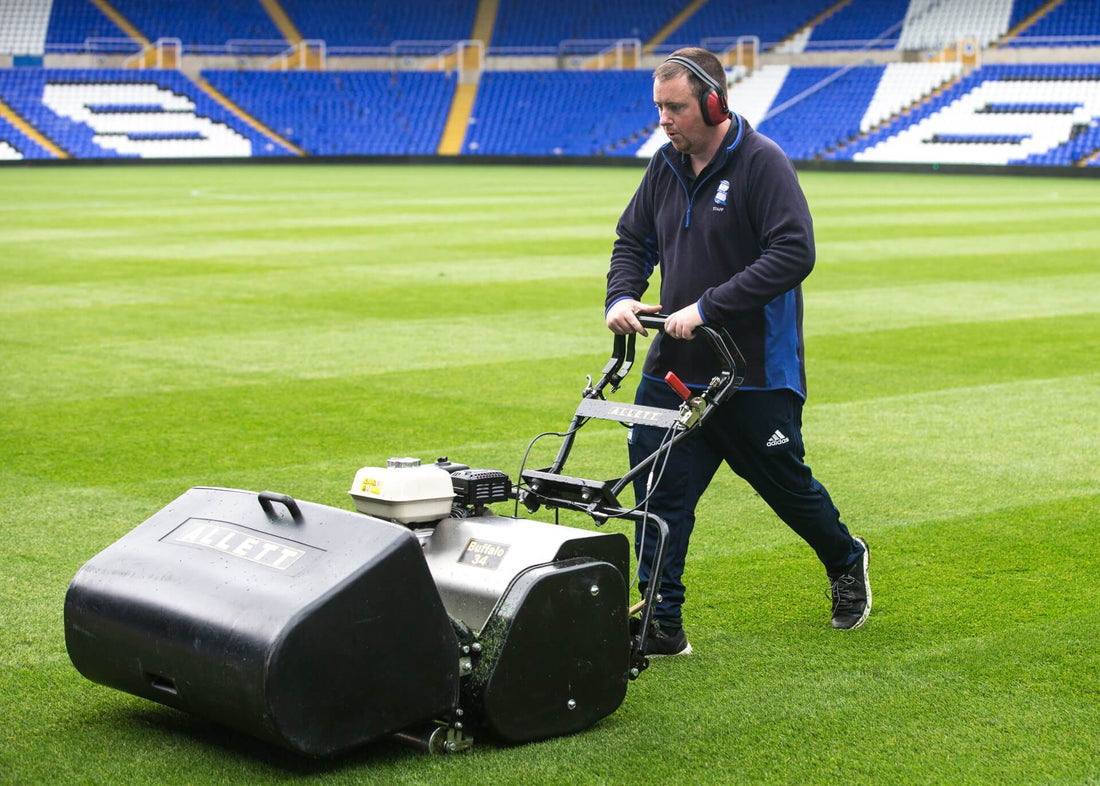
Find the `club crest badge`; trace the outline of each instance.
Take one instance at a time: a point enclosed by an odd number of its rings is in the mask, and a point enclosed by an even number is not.
[[[715,204],[720,205],[725,205],[730,184],[728,180],[722,180],[719,184],[714,199]]]

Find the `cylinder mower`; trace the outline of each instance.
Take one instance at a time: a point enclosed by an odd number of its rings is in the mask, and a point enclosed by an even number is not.
[[[580,731],[619,708],[629,683],[647,667],[645,649],[668,533],[667,524],[640,505],[625,507],[618,497],[640,473],[652,473],[674,445],[700,426],[742,383],[743,359],[724,329],[697,328],[720,361],[721,370],[701,394],[682,388],[683,405],[669,410],[612,402],[603,394],[617,390],[634,361],[634,336],[615,336],[612,355],[595,385],[590,378],[554,463],[543,470],[522,469],[517,484],[497,470],[474,469],[443,459],[424,466],[409,458],[359,470],[350,489],[354,512],[294,499],[281,493],[193,487],[86,563],[71,581],[64,607],[66,646],[74,666],[90,680],[209,719],[308,756],[331,756],[388,736],[434,752],[462,750],[481,734],[512,744]],[[659,450],[618,479],[599,481],[565,475],[564,468],[578,431],[592,418],[665,428],[669,435]],[[507,501],[533,512],[541,507],[582,511],[599,526],[614,518],[639,522],[658,539],[645,597],[630,610],[630,544],[626,536],[493,513],[488,506]],[[644,317],[643,325],[661,330],[664,317]],[[641,612],[633,634],[629,616]]]

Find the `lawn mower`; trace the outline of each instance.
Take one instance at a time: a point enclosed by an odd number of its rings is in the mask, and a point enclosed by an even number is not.
[[[721,369],[703,393],[693,393],[671,375],[666,379],[684,398],[678,410],[610,402],[604,390],[616,391],[634,362],[635,336],[615,336],[612,355],[595,385],[590,377],[553,465],[542,469],[522,469],[515,485],[504,472],[469,467],[443,458],[425,465],[404,457],[357,471],[350,492],[355,510],[338,509],[276,493],[204,487],[190,489],[84,565],[70,583],[64,609],[66,648],[78,672],[93,681],[221,723],[307,756],[331,756],[388,736],[436,753],[468,748],[476,734],[516,744],[583,730],[619,708],[629,683],[648,666],[645,650],[668,534],[667,524],[640,504],[625,508],[618,497],[641,473],[657,474],[672,447],[701,425],[742,384],[744,360],[725,330],[704,326],[696,329],[718,357]],[[619,479],[599,481],[568,476],[563,471],[577,434],[591,418],[665,428],[667,436],[658,450]],[[614,518],[639,522],[657,538],[646,595],[630,609],[630,543],[626,536],[518,517],[520,504],[532,513],[542,507],[584,512],[599,526]],[[497,515],[487,506],[511,501],[516,515]],[[665,318],[645,316],[642,324],[660,331]]]

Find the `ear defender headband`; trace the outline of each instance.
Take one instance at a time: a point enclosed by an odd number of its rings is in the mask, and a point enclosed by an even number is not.
[[[705,124],[709,126],[714,126],[718,125],[731,115],[728,105],[725,92],[715,79],[711,76],[692,60],[678,56],[671,56],[664,62],[672,62],[683,66],[698,78],[709,88],[699,99],[700,107]]]

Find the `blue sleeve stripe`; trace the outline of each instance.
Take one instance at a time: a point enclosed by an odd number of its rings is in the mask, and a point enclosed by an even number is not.
[[[616,299],[609,304],[605,310],[605,316],[609,312],[611,307],[612,307],[619,302],[626,300],[635,299],[630,296],[623,296]]]

